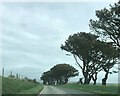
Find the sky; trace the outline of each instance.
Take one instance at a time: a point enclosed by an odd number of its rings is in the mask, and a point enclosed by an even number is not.
[[[9,76],[11,70],[15,76],[17,73],[24,77],[26,76],[29,78],[35,79],[39,80],[39,79],[43,72],[47,71],[55,65],[58,64],[66,63],[71,65],[75,67],[80,72],[80,76],[71,79],[71,81],[78,81],[78,77],[82,77],[82,74],[79,67],[75,64],[75,59],[71,56],[66,56],[67,52],[61,50],[60,47],[70,35],[79,32],[90,32],[89,24],[89,20],[92,19],[97,19],[95,15],[95,10],[97,10],[101,9],[105,7],[109,7],[109,4],[113,4],[113,2],[80,2],[78,3],[68,2],[67,3],[63,2],[59,3],[51,2],[4,2],[0,8],[2,12],[2,14],[0,11],[0,23],[1,27],[0,28],[2,31],[2,36],[0,36],[1,39],[2,37],[2,45],[0,45],[0,47],[2,50],[2,67],[4,67],[5,71],[5,76]],[[114,74],[109,77],[108,82],[111,82],[116,83],[118,80],[118,74]],[[101,80],[104,76],[102,72],[99,76],[99,77],[97,82],[101,82]]]

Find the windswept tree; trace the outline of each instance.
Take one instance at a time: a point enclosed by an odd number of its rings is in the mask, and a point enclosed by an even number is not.
[[[43,84],[54,84],[54,75],[52,74],[55,74],[51,71],[47,71],[43,73],[41,77],[41,80],[43,80]]]
[[[90,23],[89,25],[92,31],[93,31],[102,38],[102,40],[108,41],[107,42],[111,40],[112,41],[111,43],[113,46],[114,47],[118,50],[117,53],[114,54],[114,51],[111,49],[110,48],[105,51],[107,52],[108,50],[108,53],[111,53],[107,55],[109,58],[109,60],[106,60],[106,64],[107,62],[106,66],[103,67],[103,68],[106,73],[104,78],[102,79],[103,85],[106,85],[106,81],[108,77],[108,74],[111,73],[116,73],[116,71],[112,72],[109,72],[109,70],[114,66],[112,65],[116,63],[119,64],[120,62],[119,58],[120,60],[120,2],[117,3],[115,3],[112,7],[110,4],[110,8],[106,8],[99,10],[96,11],[97,20],[92,20],[91,18]],[[115,56],[116,54],[118,59],[116,61],[116,56]],[[111,52],[111,51],[113,51],[112,55]],[[110,58],[110,56],[111,56],[113,57]],[[118,69],[119,71],[119,68]]]
[[[90,23],[90,28],[93,30],[91,31],[95,31],[98,35],[103,37],[104,35],[104,39],[106,37],[112,40],[115,47],[116,46],[120,51],[120,3],[115,3],[112,7],[110,4],[110,8],[106,9],[108,8],[106,8],[99,10],[96,11],[97,20],[92,20],[91,18]]]
[[[61,45],[61,49],[71,53],[74,57],[77,64],[78,64],[82,71],[84,78],[84,84],[89,84],[92,78],[93,82],[94,80],[94,86],[96,83],[98,73],[99,72],[103,70],[112,68],[114,66],[116,58],[116,54],[115,56],[111,53],[115,52],[114,53],[116,52],[114,47],[108,43],[101,41],[97,39],[99,37],[97,36],[89,33],[81,32],[79,33],[68,36],[70,37],[65,41],[65,45]],[[108,65],[108,61],[112,62],[111,61],[113,57],[114,59],[114,61],[110,66],[110,62]],[[79,61],[82,61],[83,63],[82,65]],[[109,53],[108,51],[109,49]],[[106,66],[108,67],[105,67]],[[109,70],[108,71],[109,73]]]
[[[92,47],[93,42],[96,42],[98,37],[92,34],[83,32],[81,32],[79,33],[68,36],[70,37],[65,41],[65,45],[61,45],[61,49],[71,53],[71,55],[72,53],[74,57],[76,61],[76,62],[81,69],[84,77],[84,84],[89,84],[90,80],[91,80],[91,76],[89,72],[90,72],[91,64],[90,65],[91,61],[91,58],[92,60],[91,56],[93,48]],[[78,61],[83,61],[83,64],[79,64],[81,63]]]
[[[69,79],[70,78],[78,75],[78,69],[77,71],[74,67],[67,64],[59,64],[57,65],[52,68],[51,69],[51,70],[54,74],[55,78],[59,78],[57,79],[58,81],[57,82],[63,83],[67,83]]]
[[[118,71],[112,71],[111,73],[110,68],[111,70],[114,66],[114,65],[118,64],[119,60],[118,58],[119,56],[119,51],[112,46],[112,44],[107,43],[106,47],[105,45],[104,47],[102,51],[103,51],[103,56],[104,56],[102,61],[100,62],[104,65],[102,67],[105,72],[105,76],[102,80],[102,85],[106,85],[106,82],[108,78],[109,73],[112,74],[112,73],[116,73]]]
[[[77,70],[72,66],[71,66],[68,64],[60,64],[56,65],[49,70],[51,71],[44,72],[42,76],[41,75],[41,79],[42,79],[44,84],[48,84],[46,83],[50,84],[54,84],[56,82],[59,84],[64,84],[68,83],[69,78],[76,76],[79,74],[78,70]]]
[[[112,71],[110,69],[114,67],[115,64],[117,64],[118,60],[119,53],[117,49],[116,51],[116,48],[113,47],[111,43],[103,42],[99,41],[96,46],[96,44],[94,45],[95,47],[95,52],[98,52],[96,53],[98,54],[94,53],[95,54],[92,59],[93,61],[93,65],[94,63],[98,66],[96,67],[97,66],[93,66],[93,68],[95,72],[95,76],[93,77],[92,78],[95,84],[96,82],[96,77],[97,73],[103,70],[105,72],[105,76],[102,80],[102,84],[105,85],[106,85],[106,82],[108,78],[109,72],[110,74],[115,73],[118,71],[114,71],[110,72]]]

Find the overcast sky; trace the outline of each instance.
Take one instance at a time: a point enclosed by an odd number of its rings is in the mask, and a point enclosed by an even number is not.
[[[64,44],[65,40],[67,39],[69,35],[79,32],[90,32],[88,24],[90,19],[96,19],[95,14],[95,10],[98,10],[109,6],[110,2],[101,2],[103,3],[97,2],[85,2],[73,3],[67,2],[69,3],[4,3],[2,7],[3,12],[0,16],[1,18],[2,16],[2,21],[0,21],[0,25],[2,25],[3,35],[2,33],[3,41],[3,46],[2,44],[3,52],[2,58],[3,60],[3,66],[5,69],[5,73],[6,77],[10,72],[12,70],[14,74],[18,73],[24,76],[28,76],[30,78],[34,78],[39,79],[39,78],[43,72],[47,71],[56,64],[67,63],[73,66],[77,69],[80,70],[80,69],[76,64],[75,66],[75,61],[73,57],[65,55],[67,52],[61,50],[60,47],[61,44]],[[118,81],[117,77],[117,73],[115,76],[115,74],[110,76],[108,82],[116,82]],[[97,82],[101,82],[101,78],[105,75],[101,74],[100,74]],[[74,81],[78,81],[78,77],[73,79]],[[81,72],[80,75],[81,77]]]

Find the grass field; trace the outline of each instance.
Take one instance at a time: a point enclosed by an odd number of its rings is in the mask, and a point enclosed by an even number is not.
[[[37,83],[33,83],[28,81],[18,80],[20,79],[15,79],[5,78],[6,77],[2,78],[2,94],[37,94],[42,90],[43,86]]]
[[[118,89],[118,85],[109,85],[105,86],[99,85],[87,85],[73,84],[67,84],[63,85],[58,86],[60,87],[69,88],[70,89],[74,89],[87,92],[98,94],[118,94],[118,93],[119,90]]]

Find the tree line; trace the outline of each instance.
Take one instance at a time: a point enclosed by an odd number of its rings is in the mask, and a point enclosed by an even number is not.
[[[112,6],[111,4],[109,9],[106,8],[99,10],[96,11],[97,20],[95,20],[91,19],[89,25],[92,32],[94,32],[94,34],[93,34],[86,32],[80,32],[70,35],[66,41],[65,40],[65,44],[63,44],[59,47],[63,50],[68,52],[73,56],[75,60],[77,65],[79,66],[82,71],[83,77],[84,75],[84,80],[83,84],[89,84],[92,79],[94,83],[95,86],[98,77],[98,73],[104,70],[105,74],[104,78],[102,78],[102,85],[106,85],[106,84],[109,74],[116,73],[119,71],[117,70],[113,71],[109,70],[114,67],[116,64],[120,64],[120,3],[118,3],[120,2],[116,3]],[[53,71],[58,74],[60,74],[57,71]],[[62,70],[59,72],[63,72]],[[81,60],[82,62],[82,63],[80,62]]]
[[[68,64],[58,64],[53,67],[48,71],[44,72],[42,76],[41,75],[41,80],[43,80],[43,84],[64,84],[68,83],[69,78],[76,76],[80,73],[78,73],[78,69],[77,71],[73,66],[71,66]]]

